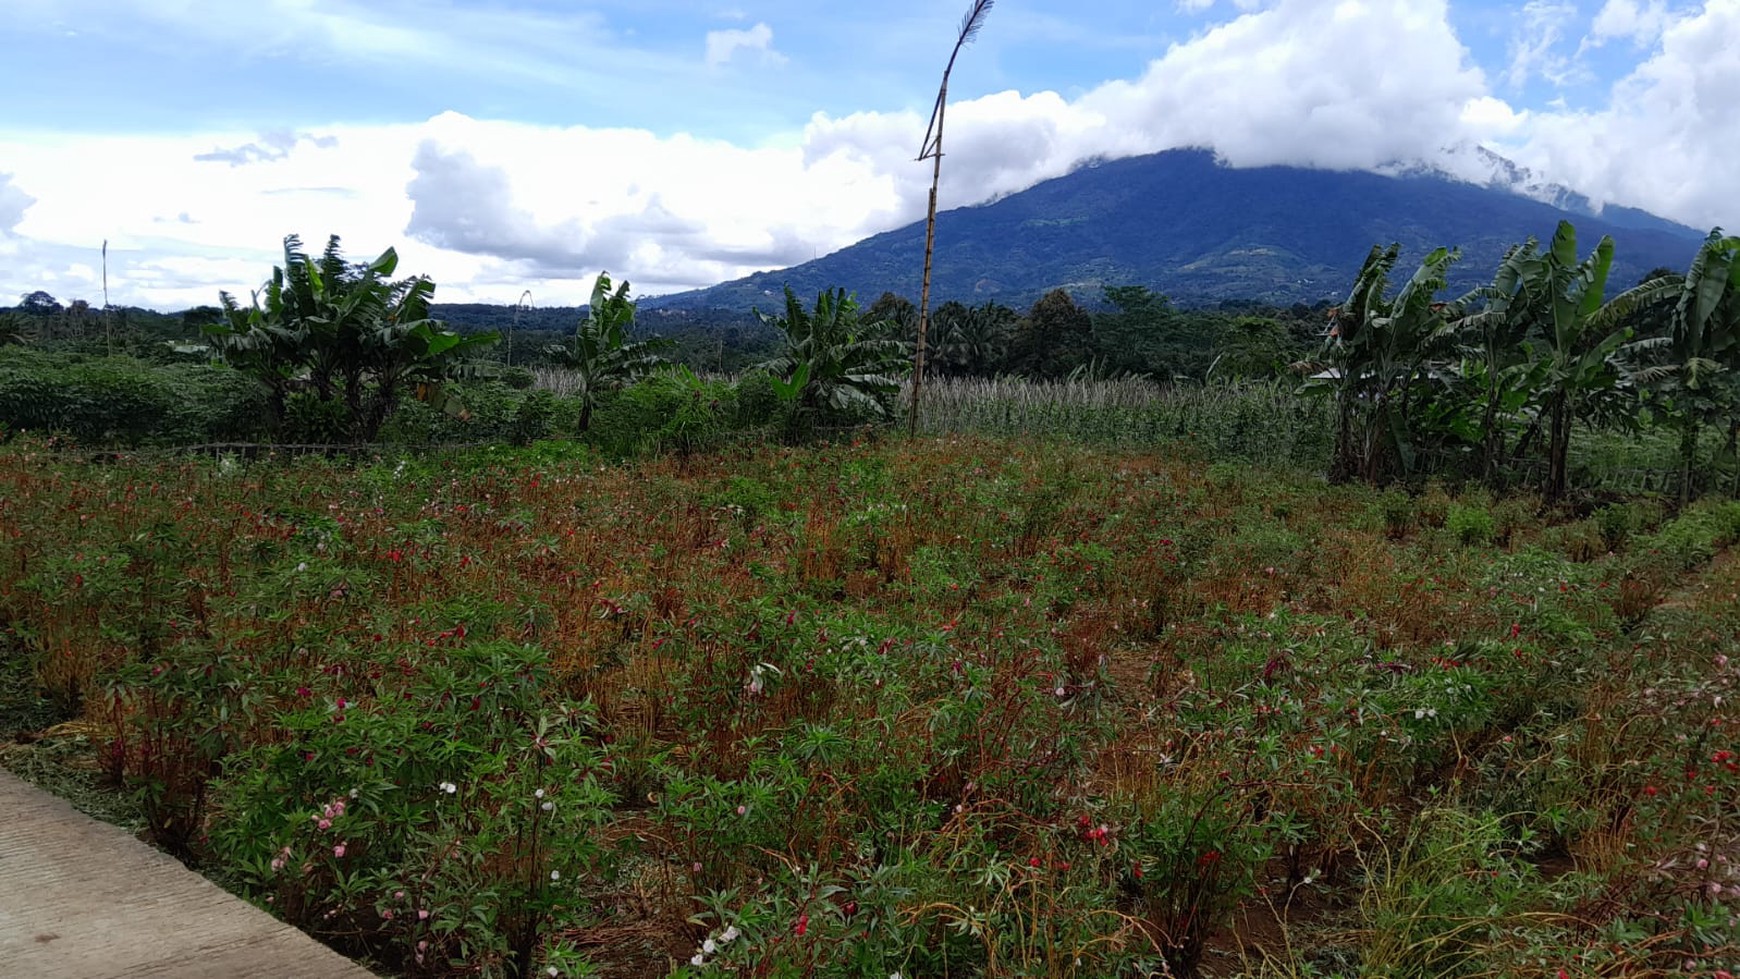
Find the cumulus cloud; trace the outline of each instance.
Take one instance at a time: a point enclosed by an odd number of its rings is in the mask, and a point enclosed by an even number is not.
[[[645,131],[539,127],[477,120],[449,112],[431,121],[413,159],[414,176],[406,189],[414,209],[405,230],[417,240],[434,247],[512,263],[527,277],[584,280],[602,269],[632,280],[640,290],[663,291],[693,287],[759,269],[786,266],[847,244],[884,226],[892,206],[892,185],[863,162],[841,158],[809,160],[800,148],[748,148],[685,136],[663,139]]]
[[[1641,4],[1635,0],[1607,0],[1594,19],[1591,29],[1591,43],[1598,45],[1613,39],[1629,39],[1639,45],[1651,45],[1659,38],[1672,19],[1665,0],[1650,0]]]
[[[233,167],[264,162],[275,162],[285,159],[304,141],[317,148],[330,148],[337,145],[337,137],[285,130],[272,130],[261,134],[260,140],[229,148],[219,148],[193,156],[196,162],[223,162]]]
[[[1707,0],[1702,10],[1668,23],[1652,55],[1613,87],[1609,105],[1600,111],[1536,113],[1509,149],[1524,162],[1600,202],[1638,205],[1699,228],[1739,219],[1731,186],[1733,163],[1740,152],[1740,24],[1740,0]]]
[[[741,52],[756,55],[762,64],[780,64],[786,61],[785,56],[773,48],[773,30],[764,22],[747,29],[725,29],[707,32],[705,61],[709,67],[718,67],[730,62]]]
[[[414,152],[409,234],[431,247],[511,263],[531,277],[578,278],[605,267],[651,291],[684,288],[799,262],[923,216],[930,168],[914,161],[926,119],[906,111],[816,115],[791,147],[747,148],[684,136],[662,139],[641,131],[538,127],[444,115],[428,123],[429,136]],[[1514,113],[1487,96],[1483,78],[1448,25],[1443,0],[1371,0],[1337,4],[1326,18],[1321,0],[1281,0],[1170,48],[1136,80],[1107,83],[1072,100],[1053,92],[1003,92],[950,104],[943,189],[945,207],[982,202],[1068,172],[1083,161],[1188,146],[1211,147],[1232,166],[1294,164],[1350,169],[1431,157],[1471,134],[1515,129]]]
[[[36,199],[23,191],[13,183],[13,175],[6,173],[0,173],[0,235],[8,234],[22,221],[26,210],[36,203]]]

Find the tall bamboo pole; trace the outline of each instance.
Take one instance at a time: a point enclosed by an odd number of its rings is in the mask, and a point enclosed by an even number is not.
[[[975,0],[962,21],[957,40],[943,74],[931,120],[918,160],[933,160],[933,178],[929,193],[924,261],[912,392],[909,414],[909,436],[915,438],[926,362],[930,296],[940,175],[943,152],[943,132],[949,79],[961,49],[977,35],[995,0]]]

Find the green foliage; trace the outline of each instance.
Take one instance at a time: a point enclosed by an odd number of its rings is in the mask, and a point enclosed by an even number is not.
[[[180,445],[249,440],[260,435],[266,399],[249,378],[229,369],[195,365],[152,366],[129,358],[94,358],[20,351],[0,363],[0,429],[66,436],[76,444],[89,446],[165,444]]]
[[[387,444],[436,445],[494,442],[523,445],[542,439],[561,436],[573,432],[580,409],[578,400],[542,390],[518,390],[495,382],[473,382],[454,385],[454,393],[468,408],[462,416],[450,413],[425,402],[413,401],[402,405],[383,428],[379,438]]]
[[[1445,524],[1446,528],[1455,539],[1466,546],[1486,545],[1492,543],[1496,535],[1497,523],[1491,509],[1480,501],[1452,503]]]
[[[864,324],[859,321],[856,302],[842,290],[825,291],[818,296],[813,310],[806,310],[792,289],[785,289],[785,312],[778,317],[756,311],[763,323],[778,330],[785,341],[782,355],[755,368],[773,378],[775,393],[793,406],[788,434],[801,436],[816,426],[882,421],[892,416],[893,398],[899,387],[898,377],[906,366],[907,352],[903,343],[886,337],[882,327]]]
[[[1435,451],[1462,433],[1464,420],[1433,411],[1432,393],[1437,384],[1433,360],[1449,351],[1457,307],[1439,301],[1438,295],[1446,286],[1450,269],[1460,254],[1441,248],[1428,255],[1407,283],[1391,297],[1388,282],[1399,257],[1399,245],[1388,248],[1374,247],[1346,303],[1337,310],[1324,355],[1331,369],[1312,386],[1333,394],[1337,416],[1335,451],[1329,475],[1335,480],[1360,479],[1374,483],[1387,482],[1415,471],[1421,453]]]
[[[5,760],[37,770],[53,750],[95,762],[130,791],[158,841],[182,849],[274,912],[388,971],[433,977],[581,970],[580,951],[655,971],[796,975],[1181,975],[1246,956],[1277,977],[1319,969],[1409,975],[1550,975],[1567,960],[1640,976],[1733,957],[1731,874],[1715,867],[1740,787],[1731,731],[1740,563],[1710,560],[1740,538],[1740,504],[1701,503],[1655,531],[1656,507],[1638,502],[1620,550],[1568,558],[1530,503],[1429,486],[1417,497],[1195,456],[974,437],[694,452],[742,415],[729,386],[675,372],[607,396],[593,438],[631,436],[671,421],[662,447],[690,455],[603,466],[586,447],[556,441],[387,460],[73,460],[24,444],[0,450],[7,528],[0,536],[0,613],[35,685],[84,721],[18,738]],[[560,397],[489,384],[469,393],[494,425],[536,424]],[[1601,900],[1613,927],[1587,928],[1589,900]],[[679,936],[647,951],[634,936]],[[1389,540],[1386,511],[1407,521]]]
[[[1575,228],[1562,221],[1545,251],[1533,238],[1507,252],[1490,284],[1456,300],[1438,300],[1457,254],[1440,249],[1428,257],[1410,282],[1391,298],[1388,283],[1400,250],[1374,248],[1346,303],[1336,310],[1319,371],[1305,390],[1332,393],[1337,405],[1336,448],[1330,476],[1383,483],[1425,472],[1481,477],[1495,487],[1514,485],[1538,458],[1542,492],[1549,504],[1561,500],[1572,487],[1572,441],[1578,425],[1623,432],[1637,430],[1645,399],[1680,430],[1682,500],[1692,492],[1699,426],[1731,417],[1740,385],[1728,384],[1728,364],[1740,349],[1734,335],[1740,318],[1740,275],[1735,240],[1713,232],[1686,277],[1658,275],[1609,300],[1605,292],[1614,262],[1614,243],[1605,237],[1588,257],[1579,257]],[[1631,343],[1639,328],[1653,333]],[[1729,425],[1730,446],[1740,424]]]
[[[659,367],[663,362],[657,351],[668,345],[662,339],[632,340],[630,334],[635,316],[635,303],[628,298],[630,285],[626,280],[613,290],[609,273],[600,273],[595,283],[587,313],[570,341],[548,348],[546,354],[554,363],[571,371],[576,382],[575,394],[581,405],[577,425],[580,433],[588,432],[602,396],[630,384]]]
[[[1094,350],[1093,322],[1091,317],[1075,303],[1067,291],[1055,289],[1040,299],[1016,326],[1008,355],[1008,364],[1012,369],[1030,377],[1050,379],[1065,378],[1092,361]]]
[[[735,412],[735,392],[727,383],[702,380],[684,367],[660,372],[601,399],[588,434],[588,441],[612,458],[669,452],[686,455],[719,447],[732,429]]]
[[[264,385],[273,415],[281,424],[288,419],[292,394],[308,392],[323,406],[298,409],[308,432],[328,433],[330,418],[342,411],[342,428],[349,441],[372,442],[402,397],[408,393],[459,415],[464,409],[446,387],[471,351],[495,342],[495,334],[459,335],[429,317],[429,304],[436,286],[426,276],[390,281],[399,259],[392,248],[363,266],[346,263],[335,235],[318,260],[305,254],[296,235],[284,239],[284,262],[245,308],[227,293],[221,295],[224,317],[203,327],[219,357]]]

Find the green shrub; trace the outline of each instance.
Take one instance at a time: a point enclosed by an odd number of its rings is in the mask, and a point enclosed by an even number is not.
[[[1492,542],[1496,529],[1496,522],[1492,513],[1484,504],[1477,503],[1452,503],[1447,512],[1446,527],[1454,538],[1462,544],[1467,546],[1484,545]]]
[[[548,437],[559,412],[558,398],[550,390],[529,391],[515,410],[511,438],[515,445],[526,445]]]
[[[758,371],[749,373],[740,379],[735,386],[735,399],[734,424],[739,428],[746,429],[770,426],[783,427],[790,412],[789,403],[779,397],[770,374]]]
[[[1406,492],[1399,490],[1391,490],[1381,495],[1376,505],[1386,533],[1392,539],[1400,539],[1406,536],[1414,526],[1416,518],[1414,501]]]
[[[255,438],[264,430],[265,394],[253,381],[227,368],[190,364],[154,365],[128,357],[85,357],[76,355],[15,352],[0,369],[0,425],[9,430],[63,435],[82,445],[185,444]]]
[[[1635,512],[1628,504],[1613,504],[1598,510],[1593,516],[1604,543],[1610,552],[1621,549],[1634,531],[1638,529]]]
[[[652,376],[628,387],[601,396],[586,439],[609,456],[623,458],[645,453],[672,451],[685,454],[717,447],[731,430],[734,411],[734,391],[727,383],[702,380],[692,373],[681,369]]]
[[[344,405],[336,400],[320,398],[311,391],[296,392],[286,399],[284,425],[279,434],[281,441],[298,444],[342,444],[350,441],[349,420]]]
[[[578,409],[576,402],[547,391],[521,391],[499,382],[480,382],[457,387],[449,392],[462,407],[439,408],[414,399],[400,403],[380,433],[381,442],[416,445],[457,444],[500,441],[523,445],[573,428]]]

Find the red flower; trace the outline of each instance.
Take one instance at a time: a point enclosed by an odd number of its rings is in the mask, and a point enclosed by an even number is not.
[[[794,929],[795,934],[800,937],[806,934],[810,917],[806,914],[801,914],[796,922]]]
[[[1646,796],[1653,797],[1658,794],[1659,790],[1655,785],[1648,785],[1642,790]]]
[[[1198,863],[1199,867],[1208,867],[1218,863],[1221,858],[1221,854],[1216,850],[1210,850],[1203,854],[1199,859]]]

